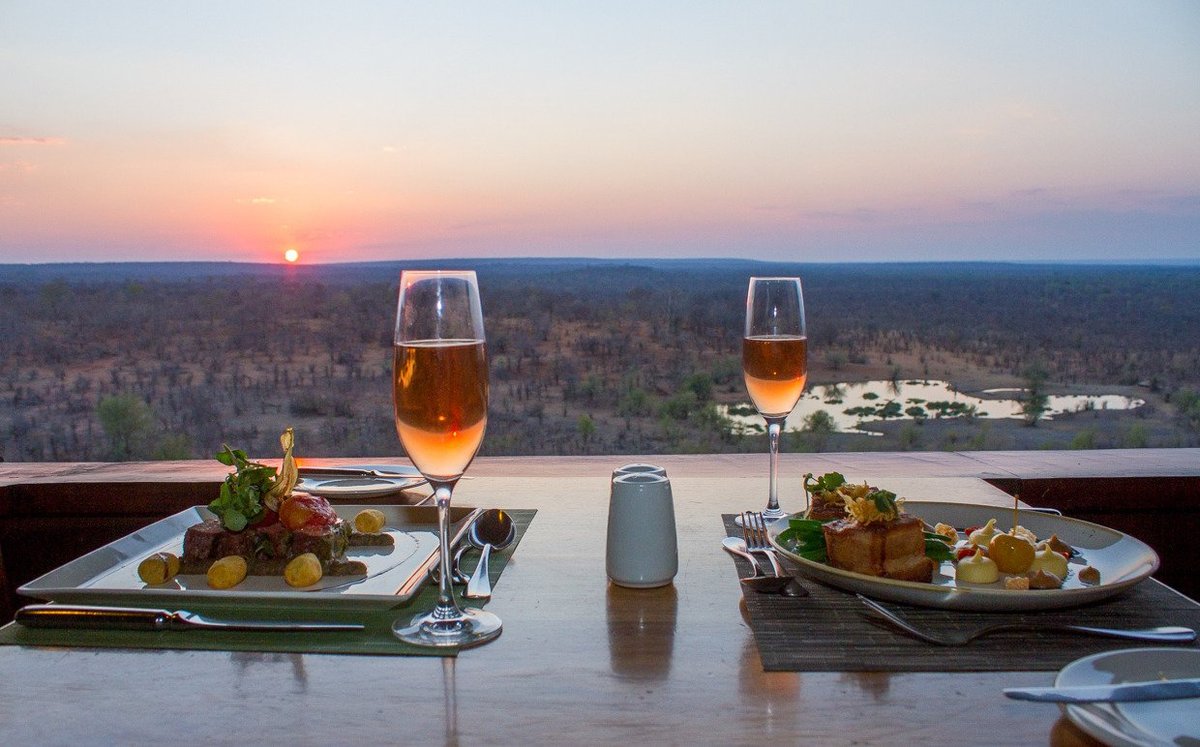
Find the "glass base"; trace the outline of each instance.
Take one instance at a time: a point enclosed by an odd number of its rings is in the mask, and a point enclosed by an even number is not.
[[[774,511],[765,508],[761,513],[768,523],[787,516],[789,514],[781,509],[777,509]],[[740,527],[744,525],[741,514],[740,513],[735,516],[734,521],[735,525]]]
[[[432,613],[424,613],[415,617],[407,624],[397,621],[393,626],[393,634],[401,640],[417,646],[467,648],[485,643],[499,636],[502,630],[501,620],[497,615],[475,608],[463,608],[458,617],[441,618]]]

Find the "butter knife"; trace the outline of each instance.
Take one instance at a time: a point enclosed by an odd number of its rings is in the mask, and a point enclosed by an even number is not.
[[[204,629],[235,631],[282,632],[297,631],[351,631],[362,630],[364,626],[358,623],[343,623],[221,620],[182,610],[174,611],[140,608],[76,605],[44,604],[26,606],[16,611],[15,621],[27,627],[42,628],[65,628],[111,630],[171,630]]]
[[[1105,685],[1090,685],[1053,687],[1006,688],[1003,693],[1010,698],[1040,702],[1070,703],[1127,702],[1196,698],[1200,698],[1200,677],[1189,679],[1161,680]]]

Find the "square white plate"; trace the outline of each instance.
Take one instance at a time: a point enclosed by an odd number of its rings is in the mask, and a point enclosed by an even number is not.
[[[413,529],[405,506],[335,505],[336,512],[348,522],[363,508],[376,508],[385,514],[385,531],[395,538],[394,547],[350,547],[346,557],[366,563],[369,572],[364,576],[327,576],[314,586],[299,589],[288,586],[281,576],[251,576],[233,589],[217,590],[209,588],[203,575],[180,575],[166,584],[149,586],[137,576],[137,565],[152,552],[166,551],[181,555],[184,531],[189,527],[214,516],[205,507],[193,507],[159,521],[82,556],[18,588],[19,594],[62,603],[143,606],[150,604],[179,607],[189,602],[244,603],[248,606],[308,607],[335,606],[387,608],[402,604],[416,594],[437,561],[439,542],[435,531]]]

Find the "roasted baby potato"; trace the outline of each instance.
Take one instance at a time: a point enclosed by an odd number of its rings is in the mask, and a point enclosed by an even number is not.
[[[293,587],[300,587],[309,586],[316,583],[322,578],[323,570],[320,561],[314,553],[304,553],[290,560],[284,570],[284,578],[287,584]]]
[[[383,529],[385,522],[385,517],[381,510],[375,509],[364,509],[357,514],[354,519],[354,526],[357,531],[365,533],[375,533],[379,532]]]
[[[152,554],[139,563],[137,571],[140,579],[148,585],[157,585],[165,583],[173,579],[180,569],[180,558],[174,554],[167,552],[158,552]]]
[[[243,581],[247,575],[248,569],[246,560],[239,556],[227,556],[219,559],[210,566],[206,574],[208,585],[215,589],[226,589],[234,587]]]

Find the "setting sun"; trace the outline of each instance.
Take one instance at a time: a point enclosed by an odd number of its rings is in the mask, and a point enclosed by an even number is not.
[[[287,262],[291,263],[295,263],[299,258],[299,252],[294,248],[288,248],[284,253],[284,257]]]

